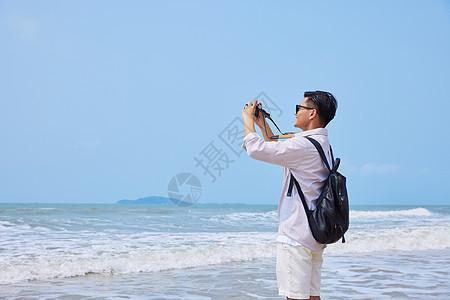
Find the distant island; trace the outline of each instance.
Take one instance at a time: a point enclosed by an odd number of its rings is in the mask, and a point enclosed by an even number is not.
[[[179,206],[189,206],[193,205],[192,203],[188,203],[175,199],[171,199],[166,197],[158,196],[151,196],[147,197],[139,198],[135,200],[131,200],[125,199],[117,201],[116,204],[161,204],[159,205],[168,204],[175,204]],[[200,205],[215,205],[219,206],[238,205],[249,205],[245,203],[203,203]]]
[[[173,204],[173,203],[169,198],[158,196],[151,196],[147,197],[141,198],[134,200],[129,200],[125,199],[117,201],[116,203],[119,204]]]

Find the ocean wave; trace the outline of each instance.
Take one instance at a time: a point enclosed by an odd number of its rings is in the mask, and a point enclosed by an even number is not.
[[[32,229],[30,228],[32,227],[27,224],[17,224],[12,222],[6,221],[0,221],[0,231],[10,232],[13,230],[22,231],[26,231]]]
[[[327,249],[328,252],[333,254],[350,253],[366,253],[390,251],[405,251],[428,250],[439,250],[450,249],[450,227],[443,225],[422,227],[409,228],[408,226],[388,229],[364,231],[363,230],[355,231],[350,231],[345,235],[346,239],[346,243],[338,242],[329,246]]]
[[[0,263],[0,284],[14,283],[35,280],[81,276],[92,273],[108,275],[150,272],[225,264],[230,262],[247,261],[275,256],[276,232],[229,232],[227,233],[185,233],[169,234],[157,233],[153,234],[145,233],[130,235],[99,234],[89,233],[80,233],[76,238],[68,233],[58,235],[58,239],[16,241],[10,240],[0,245],[4,249]],[[326,252],[331,255],[337,255],[353,253],[371,255],[377,252],[432,250],[450,249],[450,228],[444,225],[425,227],[404,227],[369,230],[350,230],[346,235],[346,243],[338,242],[327,247]]]
[[[274,211],[262,212],[244,212],[234,213],[223,215],[216,217],[217,220],[226,221],[277,221],[277,212],[275,209]]]
[[[0,219],[0,226],[2,226],[9,227],[14,225],[14,224],[8,221],[1,221]]]
[[[395,217],[403,217],[426,216],[431,216],[434,214],[427,209],[421,207],[417,208],[403,210],[397,210],[379,211],[381,210],[373,211],[366,211],[350,210],[350,218],[355,219],[381,218],[390,217],[390,218]]]
[[[370,211],[350,210],[350,218],[355,220],[360,219],[392,218],[417,217],[425,217],[434,215],[432,212],[425,208],[420,207],[416,208],[402,210],[382,210]],[[215,220],[227,223],[243,221],[261,222],[264,221],[277,222],[277,209],[272,211],[264,212],[245,212],[233,213],[224,215],[214,216]]]
[[[199,234],[195,235],[189,234],[168,237],[172,240],[165,244],[156,246],[145,246],[145,240],[141,239],[141,248],[137,242],[130,247],[129,240],[115,243],[111,240],[105,240],[99,245],[84,246],[69,252],[69,244],[65,250],[55,245],[54,251],[49,251],[12,257],[8,261],[0,262],[0,284],[7,284],[35,280],[46,280],[54,278],[61,278],[83,276],[92,273],[107,275],[118,274],[126,274],[144,272],[155,272],[173,269],[182,269],[241,261],[248,261],[268,257],[275,257],[275,233],[231,233],[227,234]]]

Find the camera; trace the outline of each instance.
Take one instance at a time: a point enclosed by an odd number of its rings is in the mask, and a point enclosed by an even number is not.
[[[282,132],[277,125],[272,119],[270,116],[270,114],[263,109],[261,103],[259,103],[256,105],[255,112],[255,117],[258,118],[260,113],[265,117],[263,118],[268,118],[276,127],[281,134],[284,135],[286,134]],[[276,139],[281,138],[280,136],[272,136],[271,139]],[[265,128],[266,136],[267,134],[267,129]],[[264,123],[264,127],[266,127],[266,123]],[[248,104],[247,104],[243,107],[245,108]],[[288,138],[286,137],[281,137],[284,138]],[[291,136],[288,137],[292,137],[292,134]],[[289,134],[291,134],[290,132]]]
[[[267,118],[270,118],[270,114],[265,111],[262,107],[261,103],[258,103],[255,110],[255,117],[257,117],[258,119],[259,113],[262,113],[263,116]]]

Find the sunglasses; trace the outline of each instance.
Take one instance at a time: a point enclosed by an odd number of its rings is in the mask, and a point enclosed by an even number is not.
[[[301,105],[296,105],[296,114],[297,114],[300,108],[309,109],[311,110],[316,108],[313,108]]]

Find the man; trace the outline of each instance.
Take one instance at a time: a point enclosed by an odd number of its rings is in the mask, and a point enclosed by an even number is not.
[[[287,196],[290,180],[290,172],[298,181],[310,209],[315,208],[315,201],[319,196],[329,173],[314,145],[305,136],[310,137],[318,141],[323,148],[330,165],[331,161],[330,147],[326,125],[334,118],[337,106],[337,102],[331,93],[319,91],[305,92],[303,100],[300,105],[296,105],[296,120],[293,126],[304,130],[285,141],[270,140],[273,133],[265,119],[260,112],[258,119],[255,115],[255,108],[259,101],[248,102],[242,111],[245,128],[243,147],[251,158],[278,165],[283,166],[283,185],[278,210],[277,260],[276,269],[279,293],[290,299],[320,299],[320,294],[322,255],[325,245],[317,243],[313,238],[302,202],[297,190],[294,185],[291,197]],[[264,140],[256,133],[254,123],[260,127]]]

